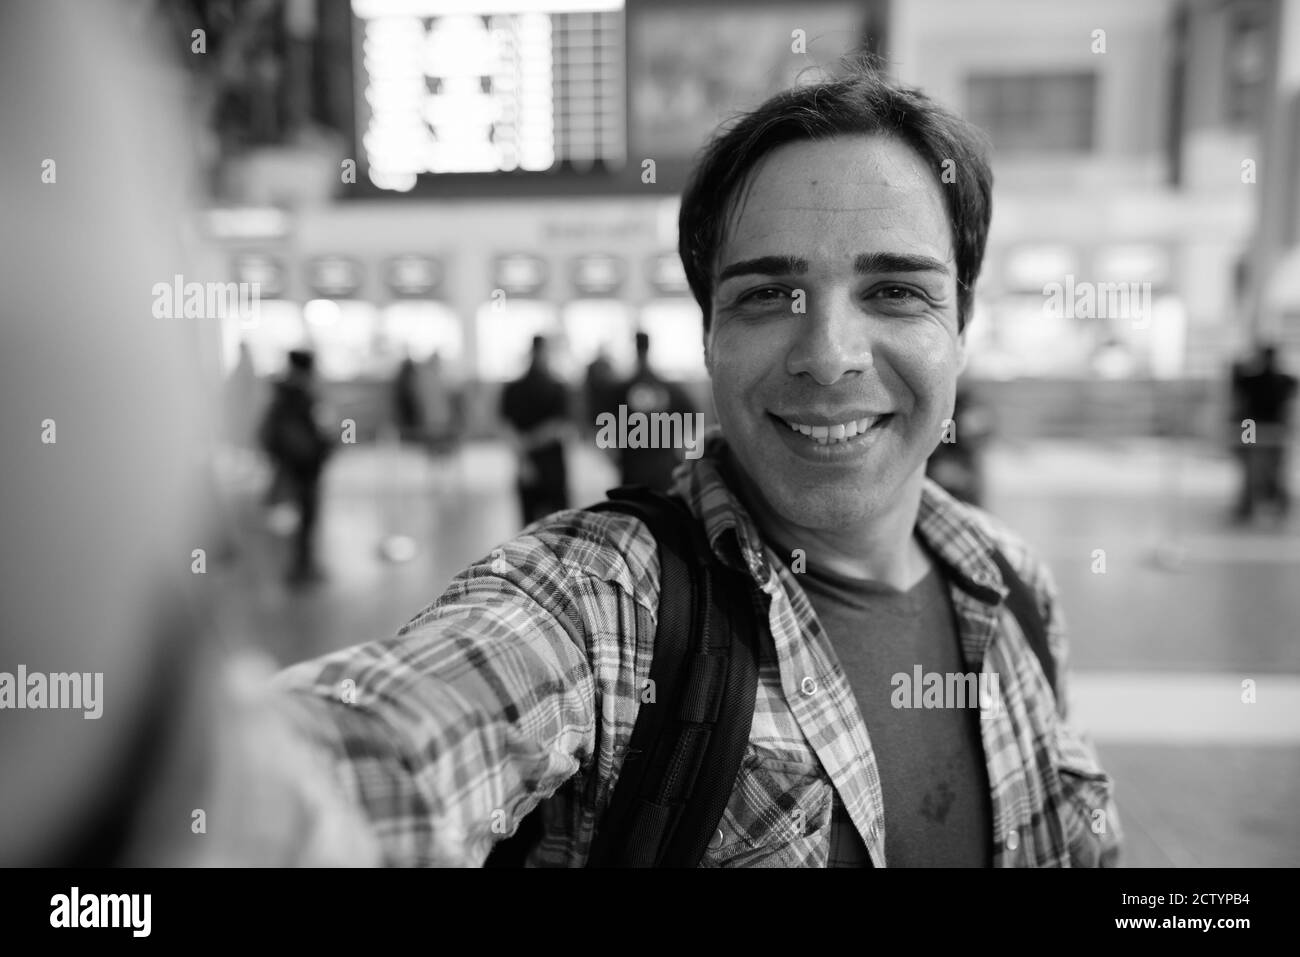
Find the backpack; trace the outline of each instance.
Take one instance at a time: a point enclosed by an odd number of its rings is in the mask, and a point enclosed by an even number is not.
[[[747,748],[757,689],[757,635],[763,607],[748,575],[727,567],[715,557],[698,522],[680,499],[636,485],[610,490],[609,498],[588,510],[629,514],[644,522],[658,542],[661,578],[655,649],[650,675],[654,706],[640,707],[612,798],[601,821],[588,860],[588,867],[697,867],[721,819]],[[1045,626],[1034,595],[998,550],[992,556],[1009,591],[1007,605],[1019,624],[1055,693],[1056,677]],[[519,867],[542,833],[537,809],[523,820],[515,834],[495,844],[484,867]]]

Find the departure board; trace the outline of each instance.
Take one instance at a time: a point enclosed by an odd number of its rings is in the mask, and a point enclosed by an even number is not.
[[[600,163],[610,169],[626,163],[626,66],[623,0],[486,0],[352,0],[360,34],[360,68],[358,72],[358,135],[367,175],[380,190],[411,190],[421,175],[545,172],[564,164],[581,171]]]

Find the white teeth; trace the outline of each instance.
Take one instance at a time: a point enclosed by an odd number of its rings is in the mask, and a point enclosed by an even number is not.
[[[873,416],[830,426],[813,426],[792,422],[787,423],[795,431],[809,437],[819,444],[825,445],[847,441],[870,430],[873,425],[878,421],[880,417]]]

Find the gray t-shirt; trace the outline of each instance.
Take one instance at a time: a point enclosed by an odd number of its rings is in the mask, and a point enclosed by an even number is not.
[[[922,690],[913,688],[917,673],[966,673],[947,582],[937,561],[923,580],[906,592],[875,581],[849,578],[811,565],[798,577],[831,641],[866,723],[881,777],[885,812],[887,865],[892,866],[990,866],[992,855],[991,801],[980,731],[979,699],[960,709],[947,699],[945,707],[894,707],[923,702]],[[866,850],[855,831],[852,835],[866,864]],[[853,848],[836,848],[837,857],[853,854]],[[895,680],[895,675],[907,675],[907,683]]]

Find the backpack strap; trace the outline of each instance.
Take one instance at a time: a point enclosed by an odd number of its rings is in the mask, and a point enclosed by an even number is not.
[[[698,521],[678,499],[639,487],[621,487],[591,510],[623,512],[643,521],[658,541],[661,574],[657,626],[649,686],[637,690],[641,704],[611,801],[601,821],[589,859],[590,866],[694,866],[700,861],[728,803],[747,746],[757,690],[754,595],[748,579],[715,560]]]
[[[992,556],[1000,571],[1008,592],[1006,603],[1016,620],[1030,647],[1037,658],[1054,696],[1057,689],[1055,662],[1048,646],[1046,624],[1038,608],[1036,595],[1020,577],[1000,550],[994,549]]]

